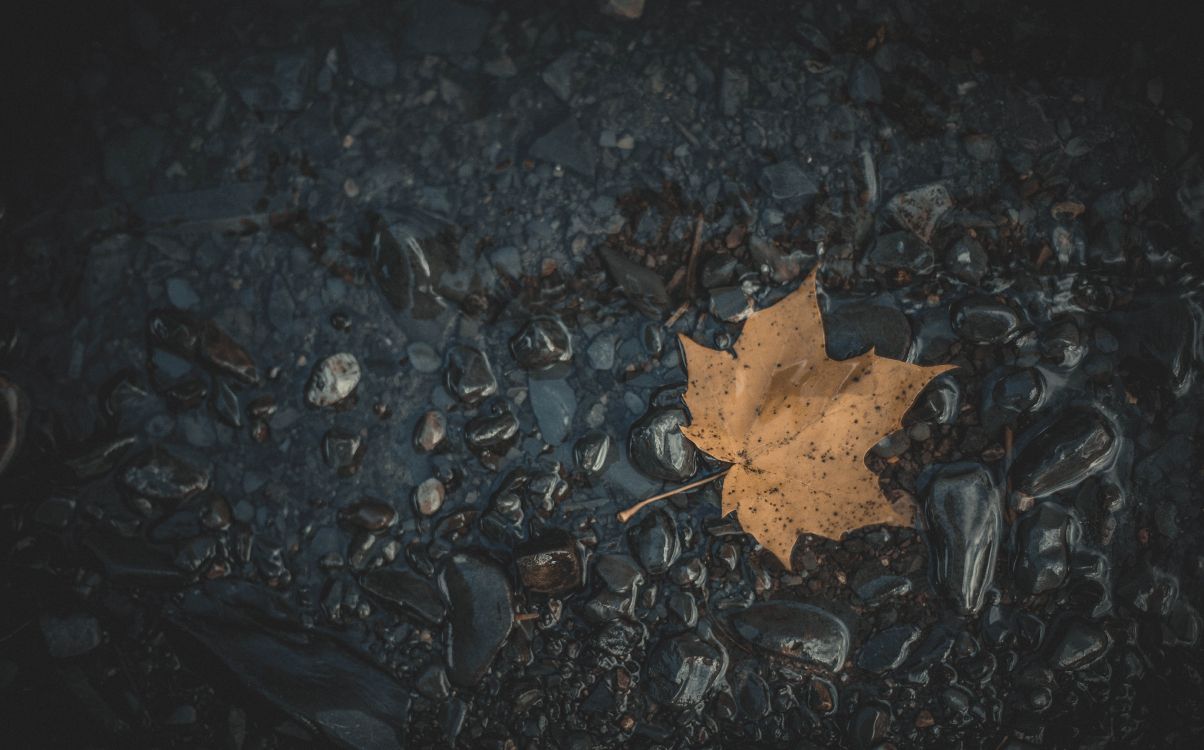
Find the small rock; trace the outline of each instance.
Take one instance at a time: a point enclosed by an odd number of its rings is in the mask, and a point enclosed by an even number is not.
[[[130,491],[140,496],[155,500],[182,500],[206,489],[209,484],[209,473],[195,467],[157,445],[136,459],[121,473],[121,482]]]
[[[966,235],[955,241],[948,249],[944,259],[945,267],[953,276],[967,283],[976,284],[980,282],[989,269],[989,260],[986,252],[980,243],[972,237]]]
[[[594,141],[581,130],[573,116],[569,117],[538,138],[530,148],[530,155],[535,158],[565,167],[590,180],[594,178],[597,156]]]
[[[322,445],[322,455],[327,464],[339,471],[340,475],[346,476],[355,473],[362,459],[364,451],[364,441],[358,433],[354,433],[338,428],[333,428],[324,435]]]
[[[680,427],[686,423],[686,415],[680,408],[668,407],[654,407],[632,426],[629,438],[629,453],[636,467],[647,476],[664,481],[679,482],[687,480],[695,473],[697,465],[697,449],[680,431]]]
[[[538,379],[533,376],[529,379],[528,394],[542,438],[548,445],[557,446],[564,442],[570,431],[577,407],[576,396],[572,387],[564,379]]]
[[[332,406],[342,401],[352,394],[361,379],[360,365],[354,355],[344,352],[327,357],[315,366],[306,388],[306,400],[313,406],[320,408]]]
[[[451,614],[446,634],[448,671],[452,682],[461,687],[477,686],[510,633],[514,620],[512,597],[509,582],[501,569],[476,552],[456,552],[449,557],[439,576],[439,587],[450,604]]]
[[[562,594],[579,588],[583,585],[584,573],[581,547],[564,531],[554,531],[519,546],[516,551],[515,563],[523,586],[531,591],[548,594]]]
[[[1104,656],[1112,645],[1111,637],[1101,626],[1078,617],[1073,617],[1063,622],[1056,637],[1051,642],[1048,657],[1049,664],[1055,669],[1062,671],[1075,671],[1089,666]]]
[[[346,525],[373,533],[380,533],[391,527],[395,523],[397,514],[393,507],[381,501],[366,498],[354,504],[339,511],[339,520]]]
[[[442,445],[446,436],[447,422],[445,415],[437,410],[429,410],[419,420],[416,426],[413,441],[416,449],[421,452],[428,453],[436,450]]]
[[[1033,497],[1042,497],[1072,487],[1109,466],[1119,450],[1115,427],[1098,410],[1087,408],[1073,408],[1064,412],[1033,436],[1026,436],[1009,471],[1015,491]]]
[[[428,624],[436,625],[444,621],[446,611],[437,591],[422,577],[410,571],[382,568],[368,572],[360,578],[360,584],[367,591],[380,599],[392,609],[405,616],[415,618]]]
[[[900,226],[908,230],[925,243],[930,241],[934,231],[941,219],[953,206],[953,201],[946,188],[941,183],[934,183],[895,195],[887,204],[887,211]]]
[[[600,473],[607,465],[611,459],[611,438],[607,433],[599,431],[591,431],[579,439],[574,446],[574,458],[578,469],[588,476],[594,476]]]
[[[608,589],[613,592],[623,594],[629,593],[643,583],[644,577],[639,567],[634,559],[627,555],[600,555],[595,559],[594,572]]]
[[[919,639],[922,631],[916,625],[897,625],[880,631],[869,638],[858,653],[856,661],[858,668],[880,674],[898,668],[908,657],[912,648]]]
[[[445,380],[446,387],[451,394],[464,403],[473,405],[497,393],[497,382],[487,357],[479,350],[465,345],[457,345],[450,348],[447,353]]]
[[[101,644],[102,638],[99,620],[93,616],[86,614],[74,614],[62,617],[43,615],[39,621],[48,652],[52,658],[61,659],[76,657],[91,651]]]
[[[839,671],[847,658],[850,638],[848,630],[844,623],[828,612],[813,605],[790,601],[779,600],[757,603],[731,616],[730,621],[737,635],[752,645],[770,653],[820,665],[831,671]]]
[[[715,644],[703,640],[693,633],[687,633],[660,642],[650,652],[646,666],[650,692],[657,701],[682,707],[702,704],[717,681],[722,677],[727,665],[727,655]]]
[[[951,324],[954,330],[962,339],[978,344],[995,344],[1009,340],[1020,328],[1020,318],[1011,307],[990,297],[982,296],[975,296],[956,302],[951,309]]]
[[[571,337],[568,330],[562,322],[555,318],[545,316],[531,319],[523,327],[510,341],[510,349],[520,367],[529,370],[537,370],[546,369],[556,364],[568,362],[572,359],[573,353]]]
[[[439,479],[432,477],[426,479],[417,486],[413,493],[413,501],[416,509],[423,516],[432,516],[438,512],[442,506],[445,498],[446,490],[444,484]]]
[[[776,200],[785,200],[811,197],[819,193],[819,185],[795,161],[784,161],[766,167],[761,171],[760,182],[761,186]]]
[[[1014,578],[1019,589],[1026,594],[1037,594],[1056,589],[1064,583],[1070,572],[1070,555],[1081,534],[1079,522],[1073,515],[1056,502],[1046,501],[1038,505],[1015,522]]]
[[[978,463],[965,462],[941,465],[924,478],[924,510],[927,520],[932,571],[937,587],[954,602],[959,612],[965,615],[975,614],[980,610],[993,575],[1001,530],[1000,492],[989,469]]]
[[[676,522],[664,511],[656,510],[649,513],[636,525],[628,531],[628,543],[633,553],[647,572],[653,576],[664,574],[676,560],[680,553],[680,543]]]

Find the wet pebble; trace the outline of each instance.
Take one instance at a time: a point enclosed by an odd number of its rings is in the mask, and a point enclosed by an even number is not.
[[[922,631],[918,626],[905,624],[887,628],[872,635],[859,650],[856,659],[857,668],[880,674],[898,668],[909,656],[913,647],[920,638]]]
[[[214,323],[207,321],[202,325],[199,346],[199,354],[202,361],[219,372],[232,378],[245,385],[256,385],[259,381],[259,375],[255,364],[249,353],[239,344]]]
[[[328,465],[336,469],[343,476],[353,474],[360,464],[364,451],[364,441],[360,435],[340,428],[333,428],[325,433],[322,443],[322,452],[323,458]]]
[[[580,438],[574,445],[574,458],[577,468],[589,477],[599,474],[608,464],[612,458],[612,441],[607,433],[595,430],[588,433]]]
[[[479,683],[509,635],[514,621],[510,584],[501,568],[477,552],[465,551],[452,554],[443,567],[438,578],[439,587],[450,605],[450,616],[445,638],[448,672],[452,683],[462,687],[473,687]]]
[[[133,461],[121,474],[122,484],[133,493],[154,500],[182,500],[207,488],[210,480],[208,471],[197,468],[161,447],[156,446]]]
[[[714,288],[710,291],[709,310],[711,315],[725,322],[734,323],[740,322],[748,318],[755,310],[753,301],[741,287],[735,286]]]
[[[642,584],[644,580],[644,576],[636,562],[632,557],[625,555],[608,554],[596,556],[594,563],[594,573],[610,591],[617,593],[628,593]]]
[[[307,402],[315,407],[321,408],[335,405],[350,396],[360,382],[361,372],[359,363],[355,356],[349,353],[344,352],[327,357],[316,365],[307,384],[305,393]]]
[[[584,580],[584,569],[581,547],[564,531],[553,531],[519,546],[516,551],[515,563],[523,586],[528,590],[548,594],[561,594],[581,587]]]
[[[866,258],[867,264],[883,273],[902,272],[914,274],[925,274],[931,271],[934,263],[932,248],[908,232],[893,232],[878,236]]]
[[[430,700],[438,702],[444,701],[449,695],[451,687],[444,666],[436,664],[431,664],[419,676],[415,686],[419,693]]]
[[[1034,428],[1035,434],[1026,435],[1022,440],[1023,444],[1009,470],[1015,490],[1032,497],[1042,497],[1076,485],[1109,466],[1118,449],[1116,430],[1112,423],[1097,410],[1090,408],[1071,408],[1061,413],[1052,421]]]
[[[944,259],[945,268],[955,277],[970,284],[978,284],[989,270],[989,260],[986,252],[979,241],[969,235],[961,237],[951,244],[946,252]]]
[[[755,604],[730,616],[730,622],[736,634],[750,644],[770,653],[820,665],[831,671],[840,671],[848,654],[850,638],[848,630],[844,623],[833,615],[817,606],[790,601],[769,601]]]
[[[479,350],[465,345],[455,345],[448,350],[445,377],[445,383],[449,392],[458,399],[467,404],[476,404],[497,393],[497,383],[487,356]]]
[[[677,706],[689,706],[701,704],[706,698],[726,667],[727,657],[718,645],[703,640],[693,633],[688,633],[661,641],[651,650],[646,667],[649,683],[649,690],[656,700]]]
[[[616,358],[617,340],[612,334],[603,333],[595,336],[587,348],[586,354],[591,367],[600,371],[609,371],[614,367]]]
[[[676,560],[681,551],[676,521],[662,510],[654,510],[646,515],[632,528],[628,531],[628,544],[633,554],[648,573],[654,576],[664,574]]]
[[[1000,492],[989,469],[978,463],[966,462],[938,466],[927,478],[924,493],[924,511],[927,521],[932,572],[938,589],[951,599],[961,614],[975,614],[981,609],[987,588],[991,585],[1001,530]]]
[[[428,453],[436,450],[443,444],[447,431],[447,421],[445,415],[437,410],[428,410],[418,421],[415,428],[413,441],[416,449],[421,452]]]
[[[869,750],[877,745],[888,733],[891,722],[891,713],[888,705],[876,701],[860,706],[852,718],[849,727],[849,738],[851,746],[857,750]]]
[[[569,331],[561,321],[555,318],[545,316],[533,318],[525,323],[518,333],[510,340],[510,351],[521,368],[528,370],[538,370],[545,369],[557,364],[569,362],[573,355],[572,341]]]
[[[679,430],[687,422],[685,412],[677,407],[653,407],[633,425],[629,437],[629,453],[637,468],[647,476],[665,481],[680,482],[687,480],[696,472],[697,450]]]
[[[373,533],[380,533],[391,527],[395,523],[397,515],[393,507],[381,501],[370,498],[366,498],[339,511],[339,520],[345,525]]]
[[[577,402],[575,392],[565,379],[539,379],[532,377],[529,381],[528,394],[542,438],[549,445],[556,446],[564,442],[568,435],[577,409]]]
[[[1072,514],[1056,502],[1047,501],[1041,503],[1017,520],[1014,526],[1015,551],[1012,557],[1015,561],[1013,576],[1019,590],[1026,594],[1038,594],[1055,589],[1062,585],[1069,575],[1071,550],[1076,544],[1081,534],[1079,522]]]
[[[819,187],[815,180],[802,169],[796,161],[783,161],[763,168],[760,177],[761,186],[773,199],[782,200],[808,197],[816,195],[819,191]]]
[[[958,336],[967,341],[978,344],[996,344],[1009,340],[1020,328],[1020,318],[1010,306],[991,297],[983,296],[974,296],[959,301],[952,306],[950,316],[951,325]]]
[[[518,434],[519,428],[518,420],[510,410],[508,404],[496,403],[494,408],[470,420],[465,426],[465,437],[471,449],[496,453],[503,453],[512,443]]]
[[[365,573],[359,580],[361,586],[368,592],[382,601],[391,609],[402,615],[433,625],[442,623],[446,614],[446,609],[438,593],[425,578],[411,571],[386,568],[380,568]]]
[[[1099,625],[1079,617],[1069,617],[1059,627],[1051,643],[1048,655],[1048,664],[1055,669],[1062,671],[1075,671],[1089,666],[1104,656],[1112,645],[1111,636]]]

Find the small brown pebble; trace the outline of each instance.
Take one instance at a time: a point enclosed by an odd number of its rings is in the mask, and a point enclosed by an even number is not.
[[[935,722],[933,715],[926,709],[922,709],[917,715],[915,721],[915,726],[918,728],[926,728],[932,726]]]
[[[635,726],[635,719],[629,715],[623,715],[619,721],[619,727],[622,732],[627,733],[632,731]]]
[[[414,443],[417,450],[421,452],[431,452],[438,448],[445,440],[447,425],[446,418],[440,411],[432,410],[425,413],[419,420],[415,428]]]

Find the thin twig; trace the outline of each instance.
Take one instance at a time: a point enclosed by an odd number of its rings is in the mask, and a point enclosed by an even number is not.
[[[686,300],[669,318],[665,324],[665,328],[670,328],[690,309],[690,302]]]
[[[697,217],[691,250],[687,265],[687,270],[686,287],[687,297],[692,300],[695,295],[697,259],[700,253],[704,223],[704,216],[700,212]]]
[[[621,523],[625,523],[647,505],[662,499],[688,491],[713,481],[723,476],[733,468],[729,465],[727,468],[706,477],[676,488],[645,499],[617,514],[617,518]]]

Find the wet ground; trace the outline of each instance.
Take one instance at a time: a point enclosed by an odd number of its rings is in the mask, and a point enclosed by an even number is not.
[[[9,97],[15,134],[3,202],[0,307],[0,693],[6,734],[22,747],[293,748],[1188,747],[1203,727],[1200,365],[1204,365],[1204,186],[1191,49],[1178,18],[985,4],[673,3],[478,3],[425,0],[381,6],[339,2],[135,6],[39,16],[20,46],[30,72]],[[818,267],[831,356],[878,353],[923,364],[954,363],[867,459],[891,499],[919,504],[916,528],[866,528],[839,542],[802,536],[787,571],[719,509],[715,484],[664,501],[620,525],[614,514],[644,497],[723,468],[682,439],[684,373],[676,335],[730,348],[747,314],[785,295]]]

